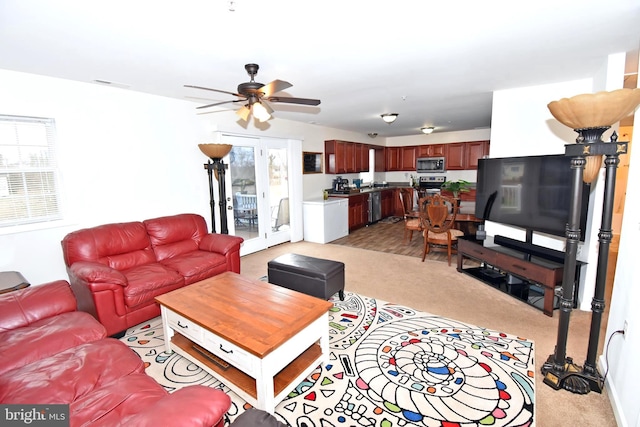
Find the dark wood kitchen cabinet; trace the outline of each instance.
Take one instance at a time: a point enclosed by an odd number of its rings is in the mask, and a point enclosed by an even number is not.
[[[445,144],[445,154],[446,160],[445,164],[447,170],[460,170],[477,169],[478,165],[478,160],[489,154],[489,141],[474,141],[472,142],[466,142]]]
[[[325,169],[327,174],[336,174],[364,172],[369,170],[368,145],[354,142],[335,140],[327,140],[325,143]]]
[[[386,218],[395,215],[395,200],[398,198],[397,193],[400,190],[394,189],[390,189],[386,190],[381,190],[381,217]]]
[[[465,143],[451,143],[446,145],[445,154],[446,159],[445,164],[446,170],[465,170],[465,157],[466,153],[465,148]]]
[[[415,171],[416,167],[416,146],[407,146],[405,147],[386,147],[385,152],[386,158],[385,171]]]
[[[467,142],[466,169],[478,169],[478,160],[483,158],[489,154],[489,141],[476,141],[472,142]]]
[[[416,150],[416,158],[425,157],[445,157],[445,144],[432,144],[426,145],[418,146]]]
[[[329,174],[339,174],[346,173],[345,160],[346,153],[345,150],[346,143],[343,141],[331,140],[329,141],[325,141],[325,171]]]
[[[368,221],[368,202],[369,194],[357,194],[349,196],[348,211],[349,209],[349,231],[356,230],[354,229],[360,228],[366,225]]]
[[[356,172],[365,172],[369,171],[369,144],[355,143],[355,166]]]
[[[396,171],[400,170],[400,147],[385,147],[385,171]]]
[[[411,171],[416,172],[416,147],[401,147],[400,157],[400,164],[401,170],[407,171]]]
[[[356,147],[354,143],[344,142],[345,152],[344,159],[344,169],[346,173],[353,173],[358,172],[356,169]]]
[[[374,170],[377,171],[385,171],[386,169],[386,162],[385,151],[384,147],[375,147],[374,150]]]

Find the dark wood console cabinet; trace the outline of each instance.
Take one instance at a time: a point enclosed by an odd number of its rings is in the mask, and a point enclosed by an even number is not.
[[[513,296],[532,303],[532,299],[529,294],[532,287],[543,292],[543,303],[541,309],[547,316],[553,316],[553,311],[555,307],[555,288],[562,285],[564,267],[563,262],[556,257],[552,260],[534,250],[528,251],[523,241],[524,248],[516,248],[504,246],[495,242],[492,236],[483,241],[477,241],[469,239],[458,239],[458,250],[457,271],[470,275],[482,281],[507,292]],[[480,267],[471,267],[463,268],[463,262],[466,257],[482,263]],[[576,275],[576,283],[579,283],[579,275],[580,267],[585,263],[579,263]],[[537,247],[548,252],[553,252],[549,249]],[[535,248],[535,245],[528,245]]]

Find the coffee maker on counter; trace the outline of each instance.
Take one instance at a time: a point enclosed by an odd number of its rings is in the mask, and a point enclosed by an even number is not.
[[[342,177],[338,176],[333,181],[332,187],[332,191],[336,193],[341,193],[345,191],[347,186],[348,186],[348,179],[343,179]]]

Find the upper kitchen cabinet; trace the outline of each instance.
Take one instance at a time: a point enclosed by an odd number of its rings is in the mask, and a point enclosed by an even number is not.
[[[414,171],[415,173],[416,167],[416,151],[415,147],[401,147],[401,153],[400,151],[401,158],[400,160],[401,170],[410,171]]]
[[[369,162],[369,148],[370,148],[368,144],[356,143],[355,146],[355,152],[356,172],[364,172],[369,171],[370,167]]]
[[[400,147],[385,147],[385,171],[396,171],[400,170]]]
[[[415,171],[416,167],[416,146],[406,146],[404,147],[386,147],[385,152],[386,162],[385,167],[385,171]]]
[[[454,143],[445,144],[446,170],[460,170],[477,169],[478,165],[478,160],[489,154],[489,141],[476,141],[472,142]]]
[[[478,169],[478,160],[483,158],[489,154],[490,141],[475,141],[473,142],[467,142],[467,169]]]
[[[421,157],[445,157],[445,144],[431,144],[429,145],[424,145],[416,147],[416,157],[420,158]]]
[[[354,173],[368,171],[369,169],[368,145],[364,144],[345,141],[333,140],[327,140],[325,143],[325,169],[327,174],[333,174]]]

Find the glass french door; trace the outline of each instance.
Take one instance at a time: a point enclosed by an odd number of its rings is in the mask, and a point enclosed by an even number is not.
[[[289,174],[290,166],[286,140],[224,135],[222,142],[234,145],[226,160],[229,169],[226,174],[227,216],[229,234],[243,237],[245,241],[241,248],[241,255],[245,255],[291,240],[290,225],[290,210],[289,199],[290,189]]]

